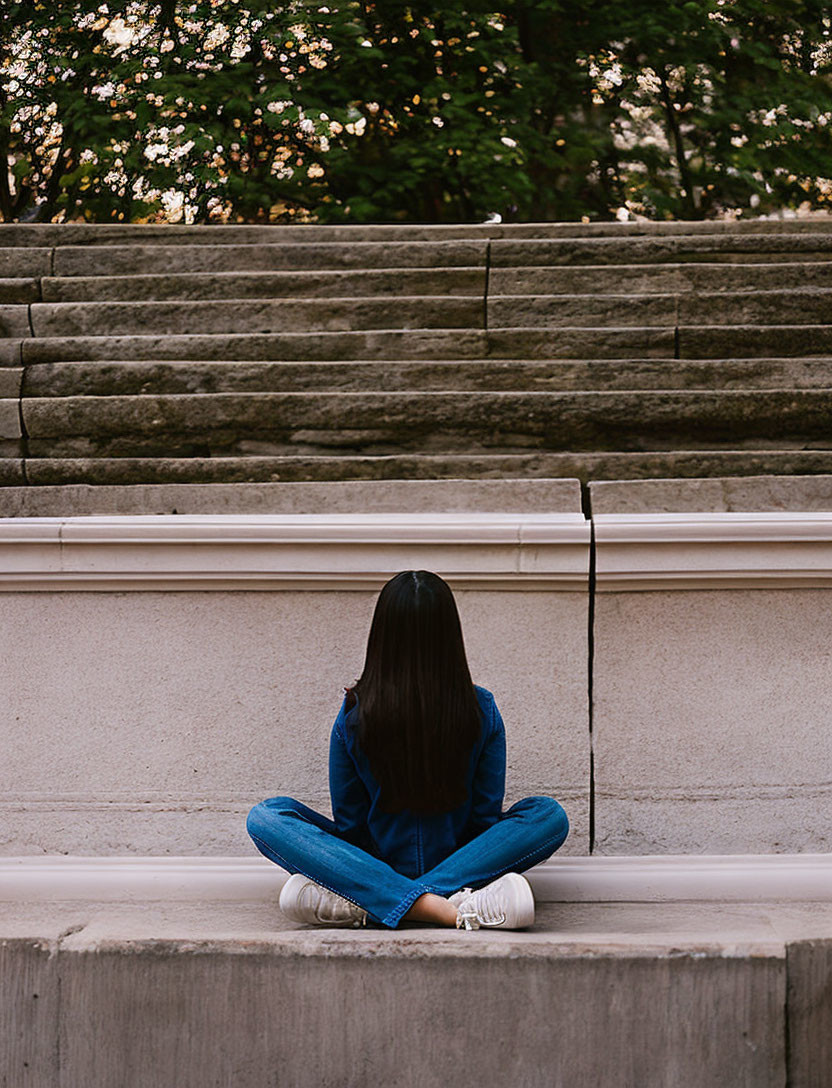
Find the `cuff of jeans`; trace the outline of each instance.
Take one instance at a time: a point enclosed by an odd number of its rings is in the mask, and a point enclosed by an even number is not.
[[[427,887],[421,885],[417,885],[411,889],[401,902],[381,920],[382,924],[391,928],[395,928],[416,900],[429,891]]]

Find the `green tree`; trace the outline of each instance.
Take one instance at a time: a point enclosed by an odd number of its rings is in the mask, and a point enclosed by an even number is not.
[[[5,219],[248,221],[471,221],[493,212],[518,220],[608,218],[623,208],[652,217],[701,218],[728,212],[825,205],[832,199],[832,56],[830,7],[812,0],[699,0],[665,5],[573,0],[511,0],[498,12],[475,1],[462,6],[333,0],[336,6],[292,2],[277,9],[264,0],[61,0],[7,4],[6,32],[0,46],[0,147],[9,169],[0,171],[0,215]]]

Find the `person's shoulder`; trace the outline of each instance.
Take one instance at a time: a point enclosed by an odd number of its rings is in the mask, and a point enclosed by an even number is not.
[[[357,724],[359,715],[357,693],[351,688],[344,688],[341,705],[334,723],[333,729],[347,739],[354,730]]]
[[[483,718],[486,724],[486,729],[488,736],[495,730],[499,730],[502,726],[502,719],[496,704],[495,698],[492,692],[486,688],[475,684],[474,689]]]
[[[478,700],[483,705],[489,705],[494,702],[494,697],[491,691],[484,687],[476,684],[474,684],[474,690]]]

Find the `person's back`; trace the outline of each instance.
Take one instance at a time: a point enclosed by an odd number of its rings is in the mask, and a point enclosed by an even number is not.
[[[502,813],[505,778],[505,730],[492,693],[472,683],[455,601],[449,587],[437,574],[406,570],[384,585],[375,607],[362,675],[346,693],[331,732],[329,763],[332,821],[290,797],[267,798],[250,811],[246,826],[258,850],[293,874],[281,890],[280,909],[296,921],[335,925],[377,923],[394,928],[402,919],[468,928],[520,928],[533,922],[534,902],[530,886],[519,873],[550,856],[566,838],[569,823],[559,803],[548,797],[527,797]]]

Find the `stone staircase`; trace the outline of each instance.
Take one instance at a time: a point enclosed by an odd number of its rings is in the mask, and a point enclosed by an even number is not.
[[[2,225],[0,235],[2,450],[0,482],[16,486],[572,476],[579,479],[827,473],[832,465],[832,220],[790,220],[738,223],[425,227],[168,227],[108,225]]]
[[[0,703],[7,742],[0,791],[0,1085],[12,1088],[434,1087],[460,1079],[495,1088],[832,1088],[832,962],[828,649],[832,628],[832,221],[352,228],[0,224]],[[498,691],[509,732],[509,802],[522,793],[551,793],[564,800],[573,828],[564,850],[529,874],[540,908],[526,933],[306,929],[282,920],[275,904],[283,874],[255,853],[243,830],[248,805],[284,791],[326,810],[325,744],[342,685],[360,665],[375,592],[395,569],[439,569],[455,586],[474,678]]]

